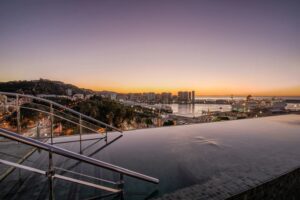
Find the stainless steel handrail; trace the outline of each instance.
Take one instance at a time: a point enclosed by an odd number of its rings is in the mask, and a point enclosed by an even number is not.
[[[99,189],[114,193],[118,193],[122,191],[120,189],[116,189],[97,184],[94,183],[81,180],[57,174],[54,174],[53,177],[54,178],[60,179],[71,182],[80,184],[98,189]],[[39,169],[23,165],[15,163],[5,160],[0,159],[0,163],[3,164],[14,167],[22,169],[36,173],[47,176],[47,172]]]
[[[92,121],[107,127],[111,128],[111,129],[119,132],[122,133],[122,130],[119,129],[115,127],[98,120],[95,119],[86,115],[76,111],[67,107],[50,100],[34,96],[30,95],[15,93],[5,92],[1,92],[0,90],[0,94],[10,96],[16,96],[29,98],[34,99],[51,104],[66,110],[70,112],[79,116],[80,118],[80,116],[84,118]]]
[[[157,184],[159,183],[159,179],[136,172],[108,163],[89,157],[72,152],[65,149],[48,144],[40,142],[36,140],[22,136],[13,132],[0,128],[0,135],[9,139],[13,140],[32,146],[45,150],[49,152],[53,153],[70,158],[87,163],[100,167],[129,176],[135,178],[153,183]]]
[[[22,106],[19,107],[22,108],[27,109],[43,113],[50,115],[52,115],[56,117],[71,123],[82,127],[89,130],[94,132],[96,133],[100,133],[100,132],[96,130],[81,124],[73,121],[64,117],[63,117],[59,115],[54,114],[49,112],[38,109],[28,107]]]
[[[54,167],[55,170],[59,170],[60,171],[65,172],[76,175],[83,177],[87,177],[85,178],[96,180],[102,182],[108,183],[114,185],[118,185],[119,183],[112,181],[111,181],[104,179],[98,178],[84,174],[73,171],[72,171],[65,169],[57,167]]]
[[[74,121],[61,116],[57,114],[52,113],[47,111],[35,108],[28,107],[24,106],[20,106],[18,107],[30,110],[39,112],[49,115],[53,115],[53,116],[61,119],[71,123],[75,125],[81,126],[82,127],[95,133],[105,134],[103,132],[99,132],[98,130],[91,128],[87,126]],[[90,124],[94,126],[98,126],[97,125],[90,123],[86,121],[81,121],[89,124]],[[17,107],[16,105],[10,105],[10,107]],[[70,116],[74,118],[76,117],[69,115]],[[1,108],[1,104],[0,106]]]

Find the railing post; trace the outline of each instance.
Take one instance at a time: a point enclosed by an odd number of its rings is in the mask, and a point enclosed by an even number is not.
[[[107,144],[108,136],[107,125],[106,127],[105,125],[105,141]]]
[[[54,195],[53,180],[54,172],[55,174],[53,167],[53,162],[52,153],[53,152],[49,151],[49,161],[48,170],[46,174],[48,178],[49,186],[49,200],[53,200],[54,199]]]
[[[19,95],[16,95],[16,102],[17,116],[17,133],[20,134],[21,133],[21,129],[20,120],[21,115],[20,110],[21,112],[19,102]]]
[[[79,138],[80,144],[80,154],[82,154],[82,117],[83,116],[79,115],[79,134],[80,140]]]
[[[124,195],[124,189],[123,191],[124,187],[124,176],[121,172],[119,175],[120,175],[120,179],[118,185],[119,189],[121,190],[120,195],[121,200],[123,200],[124,196],[123,193]]]
[[[53,129],[54,121],[53,110],[53,106],[51,102],[50,107],[50,114],[51,112],[50,119],[50,127],[51,125],[50,130],[51,144],[52,146],[53,142]]]
[[[37,126],[37,133],[36,138],[39,139],[40,137],[40,123],[38,121]]]
[[[19,100],[19,95],[16,95],[16,103],[17,119],[17,133],[19,134],[21,133],[20,118],[20,113],[21,109],[20,111]],[[21,171],[22,170],[18,169],[18,179],[20,183],[21,181]],[[20,147],[20,144],[19,141],[17,146]]]

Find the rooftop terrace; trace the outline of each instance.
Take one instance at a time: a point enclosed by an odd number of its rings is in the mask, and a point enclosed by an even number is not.
[[[159,178],[160,183],[155,185],[125,176],[125,199],[147,199],[151,198],[174,199],[224,199],[260,184],[300,166],[300,115],[283,115],[279,116],[202,124],[137,130],[124,132],[123,136],[118,138],[119,134],[110,133],[108,139],[110,143],[106,144],[103,139],[83,142],[82,150],[85,155]],[[23,170],[16,170],[0,183],[0,199],[45,199],[48,194],[47,178]],[[88,164],[82,163],[55,155],[53,160],[59,174],[70,173],[59,169],[65,169],[87,174],[97,178],[108,178],[112,180],[117,179],[116,175],[104,169],[96,168]],[[56,179],[55,184],[55,198],[60,199],[86,199],[102,195],[102,191]],[[46,170],[48,153],[41,151],[36,151],[22,164]],[[79,142],[61,143],[78,138],[77,136],[55,138],[56,145],[79,153]],[[83,136],[85,139],[96,137],[97,133]],[[70,174],[75,177],[80,175]]]

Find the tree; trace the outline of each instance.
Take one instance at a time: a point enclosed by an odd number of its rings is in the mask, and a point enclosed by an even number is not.
[[[166,121],[163,123],[163,126],[173,126],[174,125],[174,121],[170,120]]]
[[[151,118],[146,118],[145,121],[145,123],[147,126],[148,127],[154,123],[152,122]]]
[[[248,95],[246,98],[247,101],[251,100],[252,96],[253,95]]]

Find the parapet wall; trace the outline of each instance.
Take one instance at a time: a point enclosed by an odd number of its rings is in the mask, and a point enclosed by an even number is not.
[[[299,168],[290,172],[256,187],[236,195],[229,198],[226,200],[296,200],[300,199],[300,168]]]

